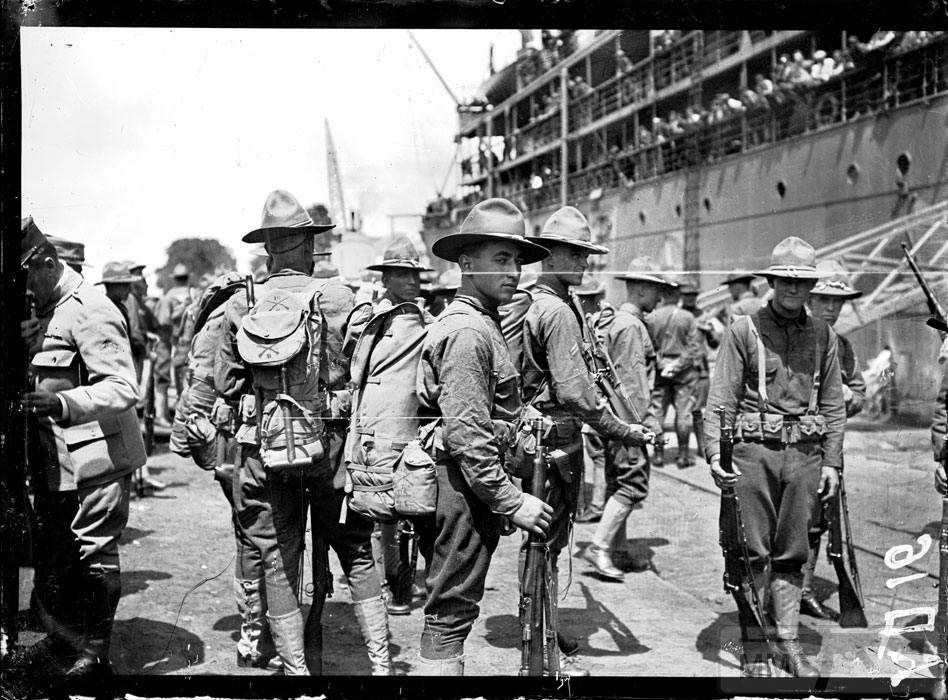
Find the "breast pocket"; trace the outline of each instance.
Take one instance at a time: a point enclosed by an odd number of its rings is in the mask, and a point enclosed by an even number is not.
[[[64,391],[78,386],[80,382],[80,366],[78,353],[74,350],[66,348],[60,349],[49,349],[41,351],[35,354],[31,363],[38,390],[53,392]]]

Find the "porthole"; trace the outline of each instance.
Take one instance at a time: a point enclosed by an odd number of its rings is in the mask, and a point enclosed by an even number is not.
[[[640,211],[639,214],[639,218],[643,226],[646,222],[646,215],[644,211]]]
[[[849,184],[854,185],[858,181],[860,174],[860,170],[858,166],[854,162],[848,166],[846,172],[846,176]]]
[[[704,207],[707,212],[711,212],[711,202],[709,198],[704,198],[703,203]]]
[[[677,216],[680,217],[682,216],[682,208],[680,204],[675,205],[675,211]]]
[[[786,183],[782,180],[777,183],[776,187],[778,195],[783,199],[786,195]]]
[[[909,171],[911,164],[911,157],[908,153],[904,152],[898,156],[896,163],[899,173],[904,177]]]

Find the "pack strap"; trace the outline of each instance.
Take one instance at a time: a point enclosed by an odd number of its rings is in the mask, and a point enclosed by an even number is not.
[[[758,411],[762,414],[767,412],[767,407],[769,403],[769,399],[766,386],[766,352],[757,324],[757,320],[755,315],[750,315],[747,317],[750,331],[755,340],[757,348],[758,382]]]
[[[813,382],[808,401],[807,414],[814,415],[818,414],[818,402],[821,385],[821,351],[818,334],[818,329],[814,328],[814,369]]]

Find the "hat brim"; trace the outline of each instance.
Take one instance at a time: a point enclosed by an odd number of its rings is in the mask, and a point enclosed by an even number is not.
[[[668,281],[656,276],[645,274],[647,273],[622,273],[624,274],[614,275],[614,278],[623,281],[629,281],[646,282],[671,288],[676,288],[680,285],[676,283]]]
[[[738,282],[745,281],[752,281],[757,275],[751,272],[747,272],[749,273],[729,277],[721,284],[726,285]]]
[[[266,243],[269,235],[271,239],[275,237],[305,234],[320,234],[335,228],[334,224],[330,225],[313,225],[294,227],[273,227],[256,229],[243,236],[241,240],[246,243]]]
[[[128,277],[121,277],[109,279],[104,279],[94,284],[131,284],[138,281],[141,278],[135,277],[130,276]]]
[[[810,296],[818,295],[819,296],[825,296],[840,297],[847,300],[855,299],[863,296],[863,292],[853,289],[845,290],[829,288],[817,289],[815,288],[810,291]]]
[[[378,271],[381,272],[387,269],[403,269],[414,270],[420,272],[430,272],[434,271],[433,269],[422,265],[421,264],[413,265],[406,263],[383,263],[366,266],[366,270]]]
[[[522,253],[522,264],[531,264],[547,258],[550,254],[547,248],[537,245],[518,235],[498,233],[459,233],[450,234],[439,239],[432,244],[432,253],[441,259],[451,262],[458,262],[458,258],[465,247],[474,244],[492,242],[507,242],[515,244]]]
[[[542,235],[540,236],[529,236],[525,237],[526,240],[544,247],[552,245],[568,245],[582,249],[594,254],[605,254],[609,253],[609,248],[589,242],[563,238],[558,236]]]
[[[755,272],[753,276],[764,277],[776,277],[788,279],[794,279],[817,280],[827,276],[813,268],[807,268],[778,266]]]

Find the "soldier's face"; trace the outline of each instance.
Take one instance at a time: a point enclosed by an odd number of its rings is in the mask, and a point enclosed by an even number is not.
[[[815,280],[811,280],[776,277],[772,277],[768,279],[774,292],[773,303],[777,310],[788,316],[794,316],[802,310],[809,296],[809,292],[815,284]]]
[[[31,263],[27,272],[27,287],[34,295],[38,306],[42,306],[52,298],[53,291],[58,283],[62,273],[62,265],[49,256],[37,256]]]
[[[813,316],[822,319],[831,326],[835,324],[838,319],[846,300],[842,297],[816,294],[810,296],[809,305]]]
[[[544,273],[553,272],[565,285],[576,286],[582,284],[584,273],[588,267],[589,252],[573,245],[555,245],[550,248],[550,256],[543,263]]]
[[[458,258],[462,273],[462,286],[472,288],[476,295],[493,304],[500,305],[508,303],[516,291],[520,278],[522,263],[522,255],[517,245],[506,242],[489,242],[467,251]]]
[[[390,296],[398,302],[413,302],[420,294],[420,274],[419,270],[401,269],[388,269],[383,271],[382,278],[382,284]]]

